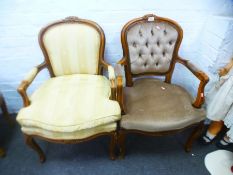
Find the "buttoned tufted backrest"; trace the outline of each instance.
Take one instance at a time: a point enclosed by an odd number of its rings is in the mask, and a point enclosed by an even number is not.
[[[100,57],[102,58],[104,46],[103,47],[104,34],[102,30],[96,23],[89,21],[80,19],[76,17],[70,17],[63,20],[52,24],[41,30],[40,39],[40,43],[51,69],[53,76],[57,76],[75,74],[97,74],[99,66],[98,67]]]
[[[147,15],[143,17],[135,19],[127,23],[124,27],[122,31],[122,42],[124,53],[124,57],[126,58],[130,73],[134,75],[149,74],[153,74],[164,75],[171,71],[172,66],[174,57],[177,55],[178,50],[182,37],[182,29],[174,22],[168,19],[155,16],[156,15]]]

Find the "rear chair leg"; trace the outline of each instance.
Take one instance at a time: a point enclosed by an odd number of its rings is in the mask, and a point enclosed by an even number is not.
[[[118,138],[119,152],[119,157],[120,159],[124,159],[125,155],[125,139],[126,135],[124,131],[122,130],[120,130],[118,134]]]
[[[204,126],[204,121],[201,121],[199,124],[193,131],[186,142],[185,146],[185,150],[186,152],[190,152],[191,151],[194,140],[195,140],[199,137],[200,137],[201,134],[203,130]]]
[[[115,149],[116,151],[116,146],[117,140],[116,142],[117,138],[117,134],[115,131],[112,135],[111,133],[110,139],[110,143],[109,152],[110,158],[111,160],[115,160],[116,158]]]
[[[31,148],[38,153],[39,157],[41,163],[44,163],[46,159],[46,158],[42,150],[39,146],[35,141],[32,136],[26,135],[24,134],[26,144]]]

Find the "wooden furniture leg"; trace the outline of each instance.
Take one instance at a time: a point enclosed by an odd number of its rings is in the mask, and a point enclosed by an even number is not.
[[[185,145],[185,150],[186,152],[190,152],[191,151],[194,140],[195,140],[199,137],[200,137],[201,134],[204,128],[204,121],[201,121],[199,125],[194,129],[187,141]]]
[[[111,136],[109,152],[111,161],[112,160],[115,160],[116,158],[116,152],[115,154],[117,139],[117,134],[115,131]]]
[[[46,159],[46,158],[42,150],[39,146],[35,141],[32,136],[27,136],[29,135],[24,134],[26,144],[31,148],[38,153],[39,157],[41,163],[44,163]]]
[[[125,148],[126,150],[125,145],[125,138],[126,136],[124,131],[122,130],[120,130],[118,134],[118,138],[119,152],[119,157],[120,159],[124,159],[125,155]]]

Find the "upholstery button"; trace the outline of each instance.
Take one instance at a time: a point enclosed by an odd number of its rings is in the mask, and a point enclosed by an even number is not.
[[[158,64],[160,63],[156,62],[156,66],[158,66]]]
[[[147,41],[145,45],[146,45],[147,48],[148,46],[148,42]]]
[[[169,44],[172,45],[172,41],[169,41]]]
[[[139,53],[139,57],[143,56],[141,55],[143,54]]]
[[[165,31],[164,29],[164,35],[168,34],[167,33],[166,29]]]
[[[153,30],[151,30],[151,34],[153,37],[154,33]]]
[[[163,54],[164,57],[165,55],[165,51],[164,50],[162,54]]]
[[[151,52],[151,56],[155,55],[153,54],[155,53]]]
[[[144,63],[145,68],[147,65],[147,63]]]
[[[160,44],[159,40],[158,42],[157,40],[157,46],[161,45]]]
[[[142,32],[143,31],[139,30],[139,34],[142,38]]]
[[[136,43],[134,41],[133,43],[133,47],[136,47]]]

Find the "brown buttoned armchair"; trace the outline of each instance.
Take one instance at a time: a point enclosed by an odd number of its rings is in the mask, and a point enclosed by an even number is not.
[[[169,19],[156,16],[151,14],[131,20],[123,28],[121,34],[121,39],[123,51],[123,58],[117,63],[124,66],[126,82],[126,87],[123,88],[123,77],[118,74],[118,78],[117,98],[120,103],[123,115],[120,124],[119,138],[120,156],[124,157],[125,153],[125,139],[127,133],[136,133],[153,136],[160,136],[179,132],[192,126],[197,125],[197,127],[187,141],[185,145],[185,150],[190,151],[194,139],[198,136],[203,125],[203,121],[205,117],[205,111],[201,107],[204,101],[204,88],[208,81],[208,76],[202,71],[193,65],[190,61],[182,59],[178,54],[179,47],[182,40],[183,32],[181,28],[176,22]],[[177,63],[182,64],[196,76],[200,81],[196,98],[194,100],[191,96],[185,89],[178,85],[171,84],[171,80],[174,68]],[[164,81],[153,78],[156,76],[161,76],[166,77]]]
[[[104,61],[105,36],[101,27],[95,22],[75,17],[68,17],[66,19],[52,23],[42,29],[39,35],[39,42],[44,55],[45,61],[41,64],[33,69],[24,79],[20,85],[18,91],[22,97],[25,106],[18,112],[17,120],[21,126],[21,129],[25,137],[26,144],[36,151],[39,155],[41,163],[45,161],[45,156],[42,150],[33,138],[38,138],[52,142],[61,143],[76,143],[90,140],[100,136],[107,135],[111,137],[110,148],[110,158],[115,159],[114,149],[116,138],[116,133],[117,123],[120,119],[120,107],[116,100],[116,90],[114,69]],[[27,95],[26,90],[33,81],[38,73],[44,68],[48,68],[51,78],[43,83],[31,96]],[[108,71],[108,79],[103,74],[103,68]]]

